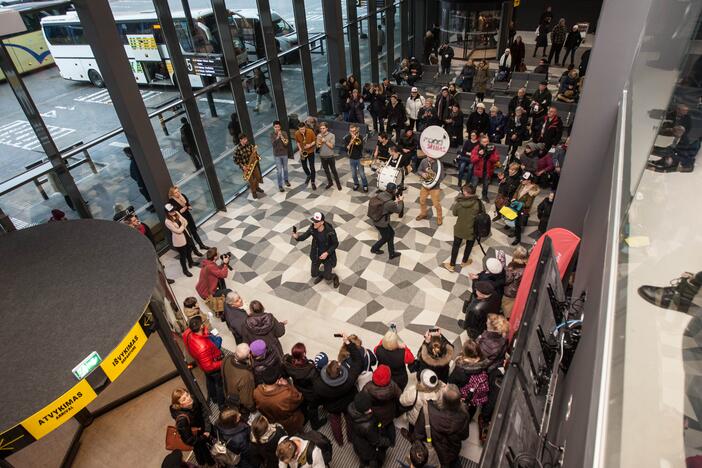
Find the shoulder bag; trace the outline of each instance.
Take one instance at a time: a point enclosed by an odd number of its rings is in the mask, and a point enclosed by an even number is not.
[[[427,401],[424,405],[422,410],[424,415],[425,425],[425,430],[426,438],[424,442],[427,448],[429,456],[428,455],[427,465],[436,466],[436,467],[441,466],[437,453],[433,446],[432,441],[430,421],[429,414],[429,407],[428,409],[429,402]]]
[[[180,435],[176,426],[172,426],[168,425],[167,428],[165,446],[166,450],[170,451],[177,450],[185,451],[189,451],[193,450],[193,447],[185,443],[182,439]],[[190,428],[194,436],[197,436],[201,428]],[[179,417],[183,417],[187,419],[189,425],[190,423],[188,416],[183,414],[178,416],[176,419],[176,423]]]

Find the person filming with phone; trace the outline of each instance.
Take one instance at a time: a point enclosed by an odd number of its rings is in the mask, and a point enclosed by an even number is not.
[[[315,212],[310,220],[311,224],[307,231],[299,234],[294,226],[292,236],[297,242],[303,241],[312,236],[312,247],[310,251],[311,267],[311,275],[314,280],[314,284],[318,284],[324,279],[328,283],[332,282],[334,288],[338,288],[339,284],[339,276],[333,273],[333,269],[336,265],[337,259],[335,251],[339,244],[336,232],[330,223],[325,221],[324,215],[320,212]]]

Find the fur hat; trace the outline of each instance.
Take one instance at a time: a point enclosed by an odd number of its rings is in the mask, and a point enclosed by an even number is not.
[[[390,384],[391,378],[391,373],[390,369],[387,365],[381,364],[376,369],[373,373],[372,380],[376,385],[384,387]]]

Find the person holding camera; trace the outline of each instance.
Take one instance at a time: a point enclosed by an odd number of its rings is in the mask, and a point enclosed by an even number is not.
[[[373,208],[378,213],[374,216],[370,216],[374,225],[378,230],[380,234],[380,238],[371,248],[371,253],[376,254],[383,254],[381,247],[387,242],[389,258],[391,260],[400,256],[401,254],[395,251],[394,240],[394,236],[395,232],[390,224],[389,220],[392,213],[402,213],[404,209],[403,196],[397,193],[398,186],[394,183],[388,183],[385,191],[379,191],[370,202],[369,213]]]
[[[231,257],[231,253],[226,253],[221,256],[221,264],[216,263],[218,255],[217,248],[213,247],[208,249],[206,253],[206,260],[201,261],[201,268],[199,278],[196,286],[196,290],[199,296],[205,300],[214,295],[217,290],[226,288],[224,281],[227,277],[229,268],[229,264]]]
[[[311,270],[311,275],[314,279],[314,284],[317,284],[324,279],[328,282],[333,282],[334,289],[339,287],[339,276],[333,273],[333,269],[337,264],[336,249],[339,244],[336,232],[330,223],[325,221],[324,215],[320,212],[315,212],[310,220],[312,224],[309,229],[301,234],[297,233],[296,228],[293,229],[292,237],[298,242],[303,241],[312,236],[312,247],[310,251],[310,258],[312,263]],[[319,268],[323,265],[324,267],[323,271]]]
[[[472,185],[477,186],[478,182],[482,181],[482,200],[488,203],[488,187],[493,175],[496,164],[499,162],[499,155],[494,144],[490,143],[489,136],[484,134],[480,139],[480,144],[473,148],[471,155],[471,162],[473,165],[473,172]]]
[[[205,375],[208,398],[219,406],[223,405],[224,401],[224,395],[221,370],[223,355],[220,349],[214,343],[208,330],[200,316],[195,316],[189,320],[188,328],[183,333],[182,338],[188,352],[196,362]]]

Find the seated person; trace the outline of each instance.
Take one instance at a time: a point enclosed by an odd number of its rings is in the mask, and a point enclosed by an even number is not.
[[[390,157],[389,150],[390,147],[395,147],[395,143],[390,140],[385,132],[378,133],[378,139],[376,147],[373,154],[373,159],[384,163],[387,162]],[[371,166],[372,170],[375,171],[375,167]]]
[[[674,142],[669,146],[661,150],[662,157],[658,160],[654,162],[649,161],[647,167],[658,172],[672,172],[676,171],[683,172],[692,172],[694,168],[695,158],[700,148],[700,140],[690,141],[685,131],[685,127],[678,125],[673,130]]]
[[[422,66],[419,62],[415,57],[411,57],[410,60],[408,69],[409,71],[408,76],[406,80],[410,86],[414,86],[415,83],[421,79],[423,72]]]
[[[576,102],[579,97],[579,87],[578,70],[572,69],[561,83],[556,99],[559,101],[571,103]]]
[[[535,74],[548,74],[549,70],[548,62],[545,58],[541,58],[539,62],[539,65],[535,67],[535,68],[533,72]]]
[[[522,171],[529,172],[533,173],[537,171],[538,167],[538,163],[539,157],[543,150],[543,144],[539,144],[531,142],[527,143],[521,154],[519,158]]]

